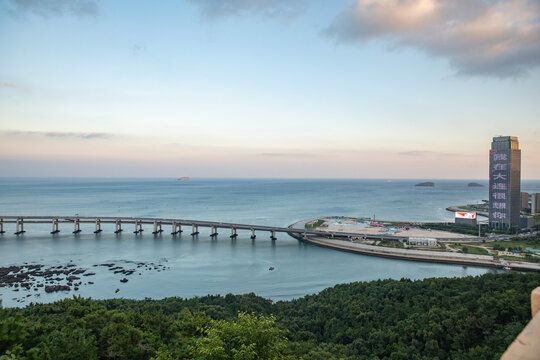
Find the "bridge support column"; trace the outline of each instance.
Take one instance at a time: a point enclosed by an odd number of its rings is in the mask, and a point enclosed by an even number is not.
[[[230,238],[234,238],[233,239],[237,237],[238,235],[236,229],[237,228],[232,227],[231,229],[231,233]]]
[[[252,232],[251,239],[255,239],[256,237],[255,230],[256,229],[252,228],[251,231]]]
[[[155,235],[158,234],[159,234],[163,232],[161,221],[159,222],[156,220],[154,220],[154,231],[151,233]]]
[[[271,232],[271,237],[270,235],[271,240],[277,240],[276,233],[273,229]]]
[[[141,233],[144,231],[142,225],[142,221],[140,220],[135,220],[135,229],[134,233],[136,234]]]
[[[194,224],[192,224],[192,232],[191,234],[192,236],[197,235],[199,234],[198,227],[198,225]]]
[[[305,231],[303,234],[303,239],[306,240],[307,240],[307,235]]]
[[[210,236],[212,237],[216,237],[218,234],[217,229],[213,224],[211,227],[211,232]]]
[[[115,232],[113,233],[117,234],[123,231],[121,225],[121,220],[118,220],[117,218],[115,225]]]
[[[177,230],[178,228],[177,222],[175,221],[173,221],[172,224],[172,230],[171,235],[175,235],[179,233],[180,231]]]
[[[60,232],[58,226],[58,219],[53,219],[52,224],[52,229],[51,234],[56,234]]]
[[[4,228],[4,224],[3,219],[0,219],[0,234],[1,234],[5,233]]]
[[[76,219],[75,220],[74,225],[74,229],[73,234],[77,234],[81,232],[80,227],[80,223],[78,218]]]
[[[23,233],[25,233],[24,226],[24,220],[22,219],[17,219],[17,225],[15,235],[19,235]]]
[[[101,223],[100,219],[96,219],[95,228],[96,230],[93,232],[96,234],[100,233],[102,231],[101,227]]]

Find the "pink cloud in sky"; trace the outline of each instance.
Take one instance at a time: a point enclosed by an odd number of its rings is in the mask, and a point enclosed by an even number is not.
[[[336,17],[325,33],[338,41],[357,41],[361,43],[372,40],[384,40],[394,47],[410,47],[419,49],[431,55],[448,59],[451,65],[461,74],[486,75],[502,77],[521,75],[540,65],[540,1],[521,0],[357,0]]]
[[[12,88],[16,88],[17,87],[14,83],[4,82],[0,82],[0,87]]]

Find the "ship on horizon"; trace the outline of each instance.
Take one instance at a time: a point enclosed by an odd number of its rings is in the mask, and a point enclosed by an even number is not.
[[[190,177],[188,176],[183,176],[185,177],[181,177],[176,180],[180,181],[189,181],[190,179]]]

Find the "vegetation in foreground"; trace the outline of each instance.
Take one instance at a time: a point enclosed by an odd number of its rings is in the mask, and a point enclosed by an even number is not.
[[[0,309],[0,355],[0,359],[142,359],[168,360],[179,359],[491,359],[498,358],[528,322],[530,315],[530,291],[540,285],[540,274],[487,274],[479,277],[426,279],[421,281],[401,280],[387,280],[339,285],[300,299],[272,304],[252,294],[243,295],[211,296],[190,299],[172,298],[160,300],[96,300],[77,298],[23,308]]]

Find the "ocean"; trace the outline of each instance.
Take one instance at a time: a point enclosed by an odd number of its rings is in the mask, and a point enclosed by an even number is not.
[[[81,225],[82,233],[73,236],[73,225],[60,224],[60,234],[50,235],[51,226],[26,224],[24,235],[16,236],[14,224],[8,224],[0,238],[0,267],[40,264],[49,267],[70,265],[96,274],[80,278],[81,285],[75,290],[46,293],[42,288],[22,289],[10,287],[0,287],[2,307],[23,306],[33,302],[49,302],[75,295],[99,299],[112,298],[151,298],[203,296],[209,294],[235,294],[252,293],[277,301],[301,297],[341,283],[386,279],[469,276],[495,271],[491,269],[395,260],[346,253],[302,243],[284,234],[278,234],[277,241],[271,241],[268,234],[259,232],[255,240],[250,239],[250,232],[240,231],[237,239],[231,240],[226,228],[214,239],[210,238],[208,229],[201,228],[200,236],[192,237],[188,228],[180,236],[172,236],[168,228],[160,235],[152,235],[150,227],[141,235],[134,235],[128,224],[124,226],[125,231],[119,235],[114,235],[114,225],[103,225],[103,232],[95,236],[93,225]],[[366,180],[192,179],[188,182],[172,179],[104,179],[0,178],[0,215],[52,215],[166,217],[279,226],[286,226],[300,220],[330,215],[368,217],[385,220],[422,221],[453,221],[453,214],[444,209],[451,205],[478,203],[488,196],[487,182],[478,181],[485,187],[467,187],[467,180],[435,180],[435,187],[414,187],[419,180]],[[523,181],[521,191],[540,192],[540,181]],[[102,264],[113,264],[135,271],[128,277]]]

